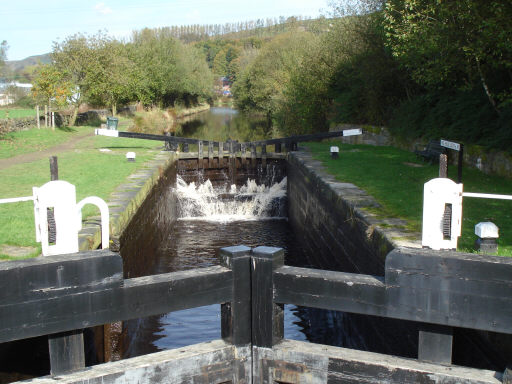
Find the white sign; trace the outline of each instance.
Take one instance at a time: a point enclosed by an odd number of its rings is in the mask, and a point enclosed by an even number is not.
[[[458,151],[460,151],[460,144],[458,143],[448,141],[444,140],[441,140],[440,143],[441,146]]]
[[[348,136],[361,135],[362,133],[362,129],[352,129],[348,130],[344,130],[343,132],[343,136]]]
[[[333,153],[339,153],[339,147],[335,146],[331,146],[330,148],[330,152]]]
[[[117,130],[101,129],[95,129],[95,135],[99,135],[113,137],[119,137],[119,133]]]

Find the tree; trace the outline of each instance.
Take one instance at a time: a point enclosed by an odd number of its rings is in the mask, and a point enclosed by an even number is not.
[[[33,81],[33,86],[31,91],[33,99],[39,104],[40,102],[47,103],[51,111],[52,100],[56,106],[61,107],[66,106],[74,91],[74,87],[68,80],[67,74],[63,73],[56,66],[49,64],[39,66]]]
[[[94,47],[97,60],[93,63],[91,63],[86,75],[87,92],[86,96],[87,100],[95,104],[106,105],[111,108],[113,117],[117,114],[117,108],[119,103],[130,100],[133,95],[133,75],[134,65],[127,55],[127,51],[122,43],[114,39],[104,38],[97,41],[97,46]]]
[[[134,92],[137,98],[146,105],[157,105],[161,107],[173,106],[175,102],[183,101],[187,104],[203,97],[209,97],[211,93],[212,77],[204,56],[199,48],[185,45],[172,36],[172,31],[168,28],[153,29],[146,29],[134,33],[128,48],[130,59],[135,63],[136,69],[134,82]]]
[[[0,75],[3,75],[4,68],[5,66],[5,62],[7,59],[7,51],[9,47],[8,46],[7,41],[3,40],[0,44]]]
[[[270,122],[279,107],[290,79],[291,74],[295,68],[299,66],[306,48],[315,37],[307,32],[296,32],[294,33],[285,33],[278,36],[260,50],[257,57],[243,70],[234,86],[233,90],[238,108],[249,110],[256,110],[265,113]]]
[[[390,0],[386,3],[385,14],[385,26],[390,45],[394,54],[412,74],[415,80],[428,88],[455,87],[460,89],[469,88],[476,83],[480,83],[491,105],[499,113],[499,102],[512,102],[512,83],[510,79],[512,68],[512,46],[509,41],[512,31],[510,20],[512,16],[512,3],[508,0],[492,0],[484,2],[480,0],[447,1],[433,0]]]

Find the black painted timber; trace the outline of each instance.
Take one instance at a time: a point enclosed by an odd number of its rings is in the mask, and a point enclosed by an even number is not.
[[[424,249],[396,249],[387,255],[385,267],[385,280],[388,287],[387,294],[388,305],[386,316],[428,323],[475,329],[495,332],[512,333],[512,258],[456,252],[435,251]]]
[[[47,290],[51,293],[47,298],[40,291],[34,292],[34,298],[0,305],[0,343],[4,342],[105,324],[116,321],[137,318],[201,306],[228,302],[232,300],[233,275],[229,269],[221,267],[210,267],[191,271],[177,272],[125,280],[122,285],[112,287],[109,282],[102,290],[101,285],[91,287],[86,285],[82,291],[73,286],[60,290]],[[75,255],[65,255],[71,258]]]
[[[273,301],[273,283],[274,271],[284,265],[284,252],[282,248],[268,247],[261,246],[253,249],[251,266],[252,292],[252,345],[254,346],[270,348],[283,339],[284,331],[284,306]]]
[[[275,297],[276,302],[296,305],[372,315],[386,315],[386,286],[381,278],[374,276],[295,267],[283,266],[275,271],[274,277]]]
[[[72,254],[41,257],[31,259],[15,261],[7,261],[0,263],[0,306],[12,303],[18,303],[52,298],[79,292],[102,290],[112,287],[119,287],[122,282],[122,260],[119,255],[108,250],[98,250],[100,251],[83,252]]]
[[[49,349],[51,370],[51,374],[56,375],[81,369],[85,367],[85,356],[84,349],[83,332],[80,330],[74,330],[74,331],[56,334],[49,336]]]
[[[235,246],[231,247],[222,248],[220,252],[221,265],[233,271],[232,301],[221,305],[221,333],[222,337],[225,341],[238,346],[246,345],[251,343],[251,268],[251,248],[244,246]]]
[[[512,333],[512,259],[453,252],[441,252],[417,249],[398,249],[391,252],[386,259],[385,279],[374,276],[283,266],[274,273],[275,302],[371,315],[449,326],[468,328],[495,332]]]
[[[294,150],[297,148],[297,143],[301,142],[314,141],[337,137],[343,136],[343,131],[337,131],[335,132],[328,132],[304,135],[299,135],[282,138],[264,140],[240,143],[235,143],[234,151],[239,151],[241,148],[253,146],[276,145],[286,144],[289,149]],[[219,142],[209,142],[208,140],[196,139],[173,136],[160,135],[141,133],[118,131],[118,137],[140,139],[152,140],[188,144],[196,144],[200,142],[206,145],[212,144],[212,146],[219,147]],[[275,152],[280,152],[277,148]]]

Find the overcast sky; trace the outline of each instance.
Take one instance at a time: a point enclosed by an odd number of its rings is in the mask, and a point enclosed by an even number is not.
[[[79,32],[93,34],[100,30],[106,30],[108,34],[118,37],[128,37],[132,30],[176,25],[199,24],[214,24],[283,16],[310,16],[315,17],[327,11],[327,0],[211,0],[106,0],[102,1],[92,0],[73,1],[69,0],[0,0],[0,42],[5,39],[10,47],[7,53],[8,60],[20,60],[32,55],[47,53],[51,51],[53,41],[61,41],[67,37]]]

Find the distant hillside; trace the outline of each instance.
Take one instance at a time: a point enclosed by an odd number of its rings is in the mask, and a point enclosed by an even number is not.
[[[16,72],[22,71],[26,67],[35,65],[39,63],[47,64],[51,62],[50,54],[37,55],[28,57],[22,60],[18,60],[6,61],[7,66],[11,71]]]

